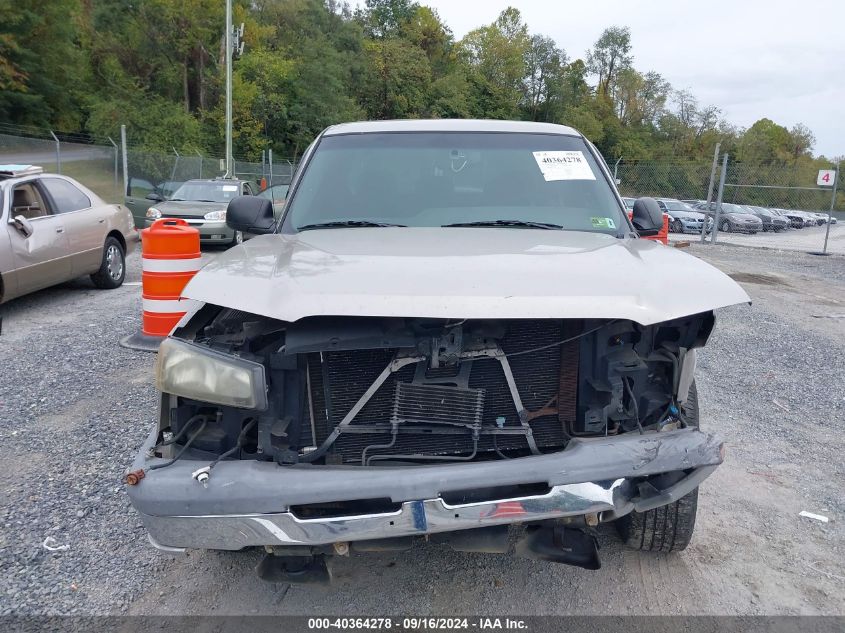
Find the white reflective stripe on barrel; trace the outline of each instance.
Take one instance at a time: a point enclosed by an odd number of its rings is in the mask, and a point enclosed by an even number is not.
[[[193,272],[198,271],[201,267],[201,257],[194,257],[185,259],[160,259],[142,258],[142,270],[146,272],[163,273],[174,273]]]
[[[165,300],[142,298],[143,307],[143,311],[154,313],[184,313],[196,307],[200,302],[188,299],[173,299]]]

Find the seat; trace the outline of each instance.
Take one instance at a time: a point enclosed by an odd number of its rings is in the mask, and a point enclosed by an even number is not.
[[[23,185],[18,187],[14,191],[12,205],[12,217],[20,215],[28,219],[40,217],[46,214],[30,185]]]

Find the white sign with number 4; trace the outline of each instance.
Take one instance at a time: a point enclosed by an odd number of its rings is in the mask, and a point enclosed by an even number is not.
[[[820,170],[818,174],[817,183],[818,186],[833,186],[836,174],[835,170]]]

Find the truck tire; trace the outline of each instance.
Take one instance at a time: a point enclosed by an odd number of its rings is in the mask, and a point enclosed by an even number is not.
[[[665,552],[680,551],[686,548],[690,541],[694,530],[697,510],[698,487],[684,497],[670,504],[641,513],[636,511],[622,517],[615,521],[617,530],[626,546],[641,551]],[[699,423],[699,414],[696,384],[692,382],[688,403],[684,408],[685,418],[688,425],[698,427]]]
[[[119,241],[113,237],[107,237],[104,246],[102,259],[100,269],[95,273],[90,276],[95,286],[101,289],[114,289],[122,285],[125,277],[126,268],[125,263],[125,256],[123,248]]]

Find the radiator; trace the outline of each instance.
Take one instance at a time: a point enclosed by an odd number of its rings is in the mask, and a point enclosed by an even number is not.
[[[389,425],[396,418],[398,405],[403,423],[423,422],[427,414],[419,410],[413,415],[403,409],[416,398],[429,408],[432,433],[403,435],[401,423],[395,443],[389,450],[390,454],[465,455],[473,451],[472,433],[454,426],[448,435],[436,432],[450,423],[479,421],[483,428],[520,428],[520,423],[500,362],[491,358],[474,359],[466,393],[444,392],[440,408],[433,404],[431,397],[413,389],[414,365],[407,366],[390,376],[354,419],[351,426],[358,427],[375,424]],[[581,330],[580,324],[567,321],[535,320],[507,321],[507,331],[500,343],[505,354],[547,346],[534,352],[509,356],[509,361],[523,405],[530,412],[539,412],[550,405],[542,414],[535,414],[529,423],[537,446],[542,450],[557,450],[567,445],[567,432],[575,418],[578,362],[578,344],[554,345]],[[396,349],[379,349],[316,353],[307,355],[318,446],[344,417],[395,355]],[[391,443],[392,435],[385,433],[342,433],[332,447],[333,461],[360,464],[362,452],[366,446]],[[524,436],[506,435],[492,436],[482,434],[478,440],[478,456],[495,455],[494,450],[528,449]],[[457,369],[442,367],[426,373],[430,379],[436,372],[445,377]]]

